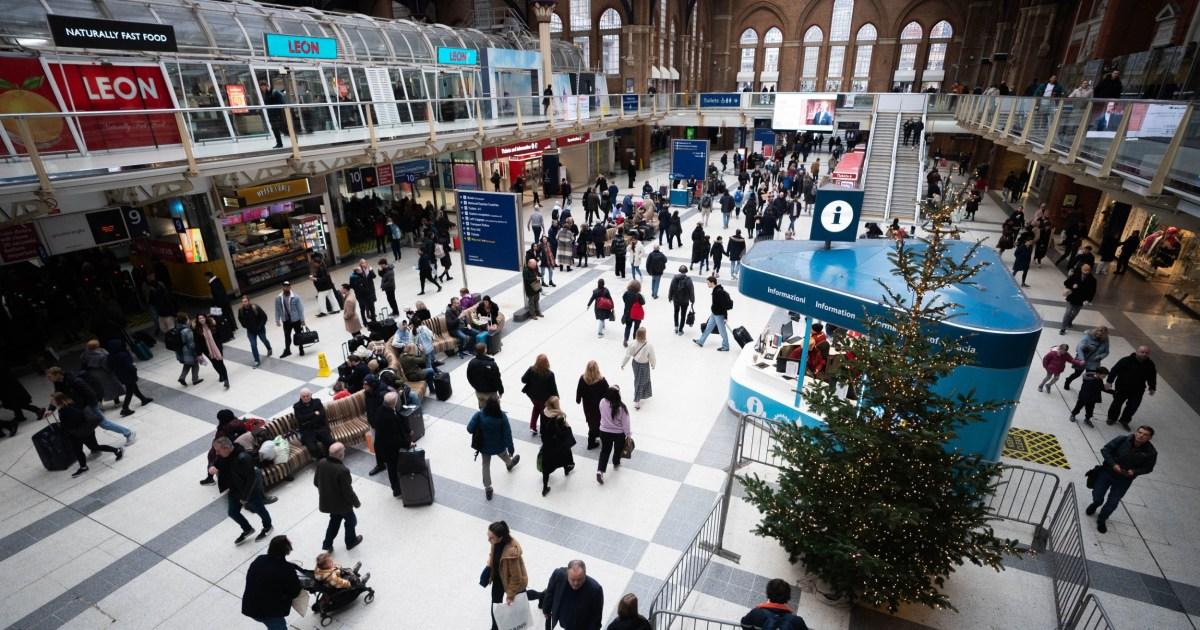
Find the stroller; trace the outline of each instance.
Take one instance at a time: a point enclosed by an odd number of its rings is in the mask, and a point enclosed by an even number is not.
[[[314,571],[297,566],[296,568],[302,587],[314,596],[314,601],[310,609],[321,616],[320,626],[329,626],[332,621],[334,613],[354,602],[360,594],[365,593],[364,603],[369,604],[374,600],[375,592],[373,588],[363,585],[353,586],[349,588],[335,588],[317,579]],[[357,573],[357,565],[353,571]]]

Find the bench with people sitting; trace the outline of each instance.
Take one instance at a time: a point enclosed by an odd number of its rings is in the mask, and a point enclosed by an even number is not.
[[[292,411],[276,417],[265,423],[269,437],[283,436],[291,448],[284,462],[263,466],[263,479],[268,488],[289,478],[315,460],[314,453],[319,455],[334,442],[340,442],[348,446],[363,442],[370,428],[367,423],[364,393],[359,391],[347,397],[326,404],[312,396],[306,388],[301,393],[301,400],[294,406]]]

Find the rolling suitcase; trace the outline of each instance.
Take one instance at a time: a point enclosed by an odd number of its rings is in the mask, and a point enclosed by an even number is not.
[[[132,352],[137,359],[141,361],[146,361],[153,358],[153,353],[145,343],[135,338],[132,345]]]
[[[32,441],[43,466],[49,471],[59,471],[68,469],[76,459],[70,441],[71,439],[57,422],[52,422],[32,436]]]
[[[452,394],[452,389],[449,372],[437,372],[433,379],[436,398],[440,401],[448,400]]]
[[[732,335],[741,348],[753,341],[753,337],[744,326],[740,326],[734,330]]]
[[[409,425],[411,440],[415,442],[425,435],[425,424],[423,416],[423,411],[419,405],[404,405],[400,407],[399,412],[402,416],[406,417]]]
[[[486,341],[487,349],[489,355],[495,355],[499,353],[502,348],[501,335],[497,332],[489,333]]]
[[[415,449],[407,451],[401,451],[398,456],[398,463],[399,483],[404,507],[413,507],[431,505],[434,501],[434,488],[430,466],[423,449]]]

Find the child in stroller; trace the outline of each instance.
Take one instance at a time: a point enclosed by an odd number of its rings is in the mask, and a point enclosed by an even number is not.
[[[311,571],[297,567],[302,587],[316,597],[311,610],[321,615],[321,625],[326,626],[331,622],[333,613],[347,606],[356,600],[361,593],[367,593],[363,603],[369,604],[374,600],[375,591],[366,585],[370,577],[370,572],[359,575],[360,562],[351,569],[342,568],[335,564],[331,553],[323,552],[317,556],[315,569]]]

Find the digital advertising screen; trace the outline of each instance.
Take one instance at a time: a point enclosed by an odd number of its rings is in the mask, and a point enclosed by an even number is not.
[[[835,94],[813,93],[781,93],[776,95],[772,124],[772,128],[778,130],[786,130],[832,132],[834,128],[834,119],[837,98]]]

